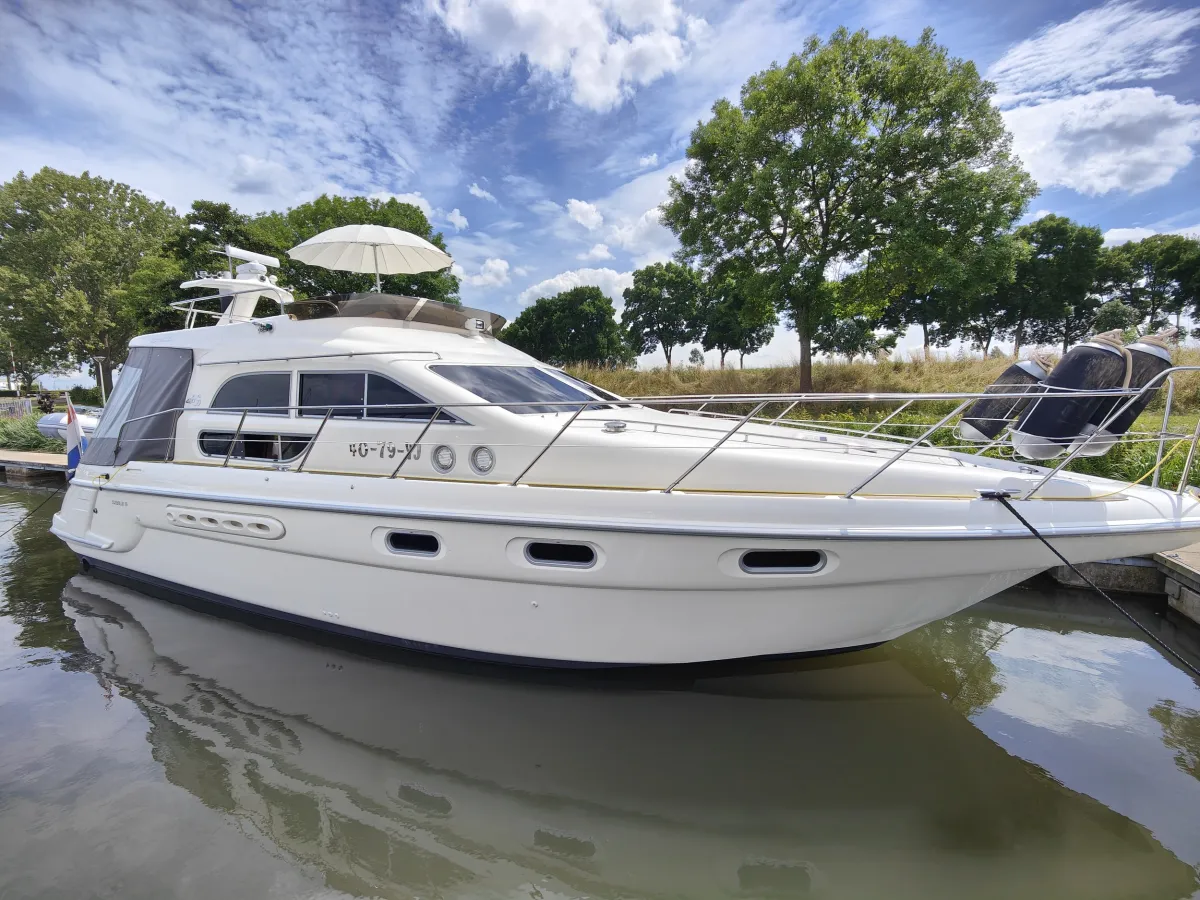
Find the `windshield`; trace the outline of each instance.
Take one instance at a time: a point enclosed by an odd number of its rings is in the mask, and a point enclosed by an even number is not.
[[[559,377],[568,381],[576,386],[584,389],[590,392],[598,398],[603,399],[617,401],[623,400],[624,398],[575,377],[562,370],[555,369],[554,374]]]
[[[484,400],[504,404],[529,404],[507,407],[510,411],[521,414],[573,412],[579,407],[568,405],[570,401],[592,401],[599,398],[587,391],[544,370],[534,367],[445,364],[430,366],[431,370]],[[555,402],[562,405],[542,405]]]

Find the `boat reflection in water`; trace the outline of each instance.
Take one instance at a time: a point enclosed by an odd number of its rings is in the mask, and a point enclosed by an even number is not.
[[[67,608],[88,648],[100,658],[97,676],[135,701],[148,719],[153,755],[173,783],[267,838],[299,864],[317,868],[332,889],[369,897],[591,896],[596,897],[1179,897],[1197,889],[1196,875],[1140,826],[1002,750],[883,650],[814,662],[765,665],[733,673],[654,674],[651,682],[609,676],[587,680],[475,673],[377,660],[196,613],[79,575],[66,587]]]

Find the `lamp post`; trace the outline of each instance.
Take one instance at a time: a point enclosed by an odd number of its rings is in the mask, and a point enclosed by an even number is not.
[[[106,395],[104,383],[102,364],[107,358],[104,356],[93,356],[97,369],[97,380],[101,391],[102,401],[102,406],[106,405]]]

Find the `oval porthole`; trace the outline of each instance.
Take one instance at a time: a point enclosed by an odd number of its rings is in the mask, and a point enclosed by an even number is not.
[[[443,473],[447,473],[451,471],[455,465],[456,457],[453,448],[447,445],[439,445],[434,450],[431,458],[434,468]]]
[[[596,560],[596,552],[590,545],[576,543],[554,542],[529,542],[524,549],[527,560],[536,565],[588,568],[594,565]]]
[[[437,555],[440,550],[440,541],[436,535],[424,532],[392,531],[387,534],[386,542],[388,549],[395,553],[411,555],[432,556]]]
[[[791,574],[816,572],[825,564],[825,555],[821,551],[811,550],[784,550],[749,550],[742,554],[740,564],[743,571],[752,574]]]
[[[494,468],[495,462],[495,455],[492,449],[486,446],[478,446],[473,449],[470,456],[470,461],[472,469],[479,475],[487,475]]]

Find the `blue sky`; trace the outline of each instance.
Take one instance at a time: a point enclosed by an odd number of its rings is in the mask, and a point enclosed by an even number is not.
[[[681,0],[344,0],[269,0],[263,3],[157,0],[0,0],[0,180],[47,165],[124,180],[184,211],[196,198],[227,201],[247,212],[285,207],[326,192],[398,196],[422,205],[445,236],[463,277],[463,300],[512,317],[536,298],[578,284],[599,284],[617,303],[634,267],[670,257],[676,241],[656,218],[669,176],[680,172],[690,130],[720,96],[735,97],[746,77],[800,49],[805,38],[843,26],[914,39],[929,25],[954,55],[972,59],[993,82],[1018,153],[1043,189],[1029,213],[1054,212],[1102,227],[1112,242],[1164,231],[1200,232],[1200,170],[1193,158],[1200,141],[1200,9],[1180,4],[883,0],[844,3]],[[796,337],[782,328],[767,349],[747,362],[780,362],[796,358]]]

